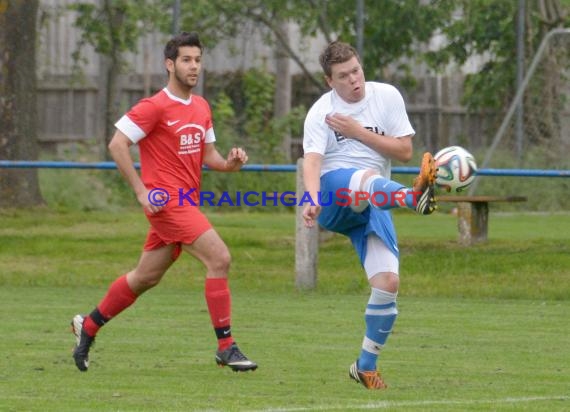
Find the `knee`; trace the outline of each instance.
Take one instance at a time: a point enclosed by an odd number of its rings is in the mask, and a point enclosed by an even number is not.
[[[350,184],[350,198],[351,196],[350,207],[355,213],[361,213],[368,208],[370,200],[370,195],[369,188],[365,186],[370,176],[378,175],[378,171],[371,169],[361,170],[356,172],[351,179]]]
[[[157,285],[160,281],[160,279],[158,278],[144,278],[139,281],[139,286],[146,290],[147,290]]]
[[[129,285],[134,292],[139,295],[157,285],[160,281],[162,277],[163,273],[148,272],[144,272],[137,269],[130,273],[128,279]]]
[[[376,275],[369,279],[369,283],[371,287],[382,290],[392,293],[397,293],[399,289],[400,279],[398,274],[390,272],[386,272],[384,273],[380,273]]]
[[[366,190],[368,189],[364,186],[368,179],[373,176],[377,175],[380,176],[378,171],[373,169],[367,169],[362,176],[360,183],[360,189],[362,190]]]
[[[216,255],[215,259],[212,259],[206,263],[208,272],[217,274],[218,275],[224,275],[228,273],[231,265],[231,256],[228,250],[226,250]]]
[[[387,285],[386,287],[388,291],[394,293],[398,292],[399,288],[400,280],[399,276],[393,273],[390,273],[387,280]]]

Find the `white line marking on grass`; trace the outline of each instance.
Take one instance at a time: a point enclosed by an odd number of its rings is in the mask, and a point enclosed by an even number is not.
[[[527,397],[495,399],[479,400],[436,400],[414,401],[383,401],[358,405],[353,404],[349,405],[327,405],[311,407],[272,408],[260,410],[256,412],[294,412],[317,411],[346,410],[369,409],[392,408],[396,407],[415,406],[452,405],[496,404],[508,404],[527,403],[537,401],[569,401],[570,396],[564,396],[536,397]]]

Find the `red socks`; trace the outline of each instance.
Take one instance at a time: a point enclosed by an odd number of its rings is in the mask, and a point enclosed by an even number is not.
[[[234,341],[231,335],[231,296],[227,278],[206,278],[205,285],[205,296],[212,323],[218,340],[218,350],[223,351],[232,345]]]
[[[218,350],[222,351],[230,347],[234,342],[231,332],[231,297],[227,278],[206,278],[205,285],[205,297],[211,319],[218,341]],[[87,334],[94,337],[103,325],[134,303],[138,296],[130,289],[125,274],[115,280],[111,285],[107,293],[96,308],[84,320],[83,327]]]
[[[126,275],[123,275],[115,280],[111,285],[107,293],[99,304],[91,314],[85,318],[83,325],[84,330],[91,336],[95,336],[98,330],[111,319],[134,303],[138,297],[130,288],[127,282]]]

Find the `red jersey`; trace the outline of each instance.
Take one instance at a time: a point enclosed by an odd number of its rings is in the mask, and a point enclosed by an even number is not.
[[[179,190],[186,192],[194,189],[190,196],[198,205],[204,149],[204,144],[215,142],[211,111],[208,102],[200,96],[193,95],[187,100],[179,99],[165,88],[153,96],[140,101],[114,125],[133,142],[139,145],[141,168],[141,178],[147,189],[157,188],[166,189],[170,195],[171,202],[177,203]]]

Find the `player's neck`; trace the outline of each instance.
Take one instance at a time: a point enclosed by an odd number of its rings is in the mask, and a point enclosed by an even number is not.
[[[169,92],[173,95],[183,100],[189,100],[192,95],[192,87],[186,86],[182,86],[179,84],[175,82],[168,82],[167,86],[166,86]]]

